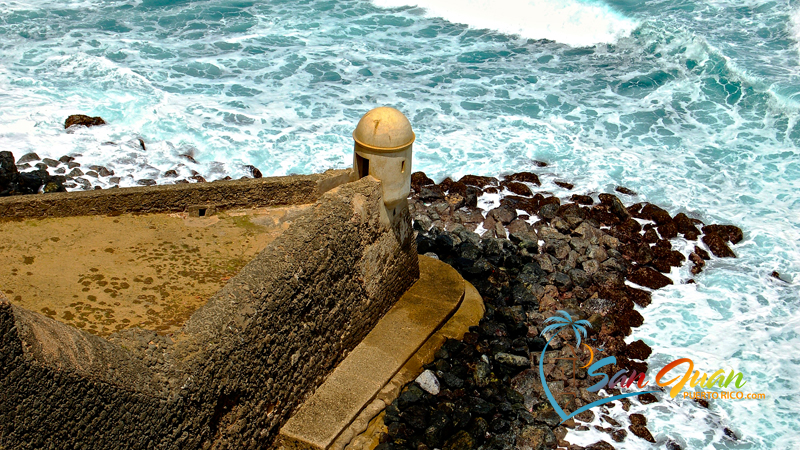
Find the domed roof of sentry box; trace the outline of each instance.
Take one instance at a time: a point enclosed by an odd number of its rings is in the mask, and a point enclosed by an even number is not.
[[[369,111],[362,117],[353,133],[354,140],[359,144],[369,149],[379,151],[392,151],[404,148],[414,142],[415,137],[409,121],[404,114],[392,107],[379,107]]]

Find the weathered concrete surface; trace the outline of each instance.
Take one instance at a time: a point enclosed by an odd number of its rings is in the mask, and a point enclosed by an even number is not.
[[[403,214],[392,228],[381,219],[382,203],[380,185],[372,176],[341,186],[322,196],[312,209],[298,219],[189,319],[175,341],[143,331],[122,332],[105,340],[4,302],[0,303],[0,449],[258,449],[268,447],[297,404],[356,346],[397,299],[420,276],[409,214]]]
[[[330,449],[339,436],[388,383],[426,343],[429,339],[453,314],[461,305],[465,290],[465,282],[453,268],[437,260],[420,256],[420,279],[403,296],[366,337],[315,392],[281,430],[278,445],[288,448],[301,449]]]
[[[197,205],[213,205],[217,210],[241,207],[257,207],[313,203],[325,192],[349,181],[353,177],[351,169],[343,170],[330,170],[320,174],[211,182],[205,183],[167,185],[61,193],[13,196],[0,198],[0,221],[29,218],[62,217],[94,215],[114,215],[124,213],[147,213],[180,212]]]
[[[139,327],[164,334],[177,331],[191,315],[283,231],[311,204],[227,211],[201,217],[190,217],[188,213],[126,214],[115,216],[86,216],[34,219],[2,223],[0,227],[0,286],[14,304],[103,337],[126,328]]]

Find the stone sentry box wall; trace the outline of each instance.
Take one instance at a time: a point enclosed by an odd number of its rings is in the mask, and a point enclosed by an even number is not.
[[[103,339],[0,300],[0,449],[266,449],[294,409],[366,334],[420,274],[410,218],[406,209],[389,225],[381,217],[382,200],[380,183],[371,176],[340,186],[323,195],[305,216],[299,219],[192,316],[174,340],[136,329]]]

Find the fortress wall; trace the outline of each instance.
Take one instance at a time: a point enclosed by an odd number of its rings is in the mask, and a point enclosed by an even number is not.
[[[175,427],[168,419],[177,415],[178,403],[167,401],[156,376],[138,359],[122,348],[117,348],[105,340],[48,318],[40,314],[12,306],[8,301],[0,300],[0,449],[73,449],[125,448],[125,442],[133,442],[132,448],[157,448],[167,435],[175,441]]]
[[[380,185],[372,176],[339,187],[325,195],[304,218],[298,220],[191,318],[185,327],[187,338],[176,344],[176,356],[198,369],[192,376],[207,407],[203,414],[211,419],[205,429],[215,448],[266,448],[295,408],[364,337],[378,320],[420,276],[410,217],[406,211],[391,228],[380,221],[383,204]],[[225,405],[214,414],[209,408],[215,405]]]
[[[420,276],[410,217],[406,209],[390,227],[381,216],[383,206],[380,183],[371,176],[340,186],[323,195],[315,205],[263,251],[189,319],[173,342],[146,333],[131,331],[105,340],[0,300],[0,449],[54,448],[157,449],[266,449],[293,411],[373,327],[378,320]]]
[[[213,205],[216,209],[245,208],[314,203],[324,192],[350,180],[351,170],[330,170],[320,174],[223,181],[204,183],[181,184],[61,193],[0,197],[0,221],[17,219],[119,214],[124,213],[150,213],[181,212],[194,205]]]

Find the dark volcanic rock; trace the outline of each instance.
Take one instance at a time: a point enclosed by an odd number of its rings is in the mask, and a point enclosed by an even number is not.
[[[646,426],[640,425],[632,425],[628,428],[633,434],[640,438],[652,443],[655,443],[656,441]]]
[[[57,167],[60,163],[59,161],[49,158],[45,158],[41,161],[49,167],[53,168]]]
[[[543,319],[560,309],[591,323],[586,339],[617,358],[617,367],[610,368],[609,376],[621,367],[643,373],[648,370],[646,360],[652,351],[642,340],[625,345],[625,337],[645,320],[633,305],[646,306],[651,302],[650,292],[625,285],[626,280],[655,290],[673,282],[653,268],[667,272],[685,263],[685,257],[667,240],[677,234],[692,235],[699,221],[678,215],[674,220],[662,209],[642,203],[626,208],[614,194],[600,194],[601,204],[593,204],[592,198],[576,196],[564,204],[556,197],[516,195],[501,195],[500,206],[488,212],[485,220],[477,208],[455,208],[466,189],[484,188],[484,192],[533,180],[526,176],[509,176],[498,186],[491,178],[470,176],[457,183],[447,178],[437,186],[445,196],[429,205],[422,204],[418,190],[409,202],[414,208],[417,247],[420,253],[434,252],[440,260],[453,266],[480,291],[486,310],[479,326],[472,327],[462,341],[449,340],[425,368],[435,372],[443,387],[438,395],[423,394],[411,404],[405,394],[387,409],[388,436],[381,441],[395,449],[429,449],[460,445],[479,449],[554,448],[566,431],[541,394],[536,355],[547,342],[539,333],[546,325]],[[580,370],[575,386],[571,378],[571,362],[545,362],[545,373],[556,395],[574,387],[580,391],[583,405],[596,398],[591,393],[583,393],[593,380]],[[632,417],[629,430],[609,421],[610,427],[602,429],[615,441],[627,439],[653,439],[641,417]],[[572,337],[562,334],[549,345],[548,355],[569,359]],[[487,230],[483,240],[463,228],[481,222]],[[654,222],[642,226],[632,218],[644,215]],[[638,396],[644,404],[656,401],[656,397],[650,394]],[[703,261],[702,249],[697,248],[691,262]],[[614,448],[607,442],[597,442],[589,448]],[[592,420],[593,412],[586,412],[580,420]],[[539,219],[532,225],[526,222],[536,215]],[[508,232],[509,240],[495,238]],[[388,414],[391,408],[399,409],[397,414]],[[564,406],[572,411],[580,405]]]
[[[528,186],[519,182],[509,181],[502,181],[501,185],[513,193],[517,195],[525,196],[529,197],[534,195]]]
[[[518,172],[520,173],[515,173],[504,177],[504,180],[508,181],[527,182],[532,183],[540,187],[541,183],[536,174],[529,172]]]
[[[585,205],[592,205],[594,202],[592,198],[590,196],[586,195],[573,194],[570,200],[578,204]]]
[[[19,174],[15,163],[13,153],[6,151],[2,151],[0,154],[0,196],[10,195],[13,191],[18,181]]]
[[[432,202],[436,200],[440,200],[445,198],[444,192],[440,186],[434,185],[427,185],[421,187],[419,193],[419,199],[425,202]]]
[[[614,446],[609,443],[605,441],[599,441],[592,444],[585,448],[585,450],[614,450]]]
[[[642,219],[654,221],[657,225],[661,225],[672,221],[671,217],[667,211],[653,204],[647,203],[642,208],[639,214],[637,217]]]
[[[657,226],[658,232],[663,239],[672,239],[678,236],[678,232],[677,228],[673,222],[667,222],[663,224]]]
[[[728,242],[736,244],[743,239],[743,233],[741,229],[732,225],[709,225],[702,228],[702,232],[706,234],[714,233],[718,235]]]
[[[702,240],[715,256],[720,257],[736,257],[735,253],[729,248],[724,239],[719,234],[712,232],[708,232],[703,235]]]
[[[561,181],[554,181],[554,185],[555,184],[558,186],[568,190],[572,190],[574,187],[574,185],[573,184]]]
[[[628,357],[632,359],[645,360],[649,357],[653,350],[645,343],[641,340],[637,340],[627,345],[625,353]]]
[[[638,194],[634,191],[625,187],[619,186],[615,187],[615,191],[626,195],[629,195],[634,196]]]
[[[29,163],[35,161],[39,161],[42,159],[35,153],[28,153],[19,158],[19,159],[16,164],[20,164]]]
[[[609,212],[617,217],[622,222],[629,220],[630,214],[619,199],[619,198],[612,194],[599,194],[599,198],[601,202],[601,204],[605,205],[609,208]]]
[[[177,155],[182,158],[183,158],[192,163],[197,164],[197,162],[193,156],[194,155],[192,155],[188,153],[184,153],[184,154]]]
[[[507,206],[500,206],[489,211],[486,217],[492,217],[496,221],[504,224],[505,225],[510,223],[518,217],[514,209]]]
[[[88,127],[101,125],[105,125],[107,123],[100,117],[92,117],[85,115],[80,114],[76,115],[71,115],[66,119],[65,124],[65,129],[75,125],[85,126]]]
[[[113,176],[114,172],[110,170],[103,166],[95,165],[93,165],[89,167],[90,170],[95,171],[98,175],[102,177],[106,177]]]
[[[516,448],[521,449],[541,450],[554,449],[557,447],[557,439],[551,428],[545,425],[537,425],[539,424],[525,426],[518,435],[516,439]]]
[[[657,289],[673,284],[672,280],[652,268],[646,267],[639,267],[630,275],[629,280],[634,283],[653,289]]]
[[[0,196],[27,194],[35,194],[41,191],[44,193],[59,192],[63,192],[66,190],[63,185],[67,178],[59,175],[52,176],[42,168],[28,172],[19,173],[15,164],[12,152],[0,152]]]
[[[248,174],[253,178],[255,179],[259,179],[263,176],[260,170],[254,166],[252,165],[246,165],[243,167]]]
[[[480,188],[484,188],[488,186],[496,186],[500,183],[496,178],[492,177],[488,177],[471,175],[466,175],[458,181],[467,185],[475,186]]]
[[[66,176],[69,178],[73,178],[80,177],[84,175],[84,172],[80,169],[76,167],[77,168],[72,169]]]
[[[693,220],[683,213],[679,213],[674,217],[674,221],[677,231],[685,236],[688,240],[696,240],[700,233],[695,224]]]
[[[420,188],[423,186],[435,184],[433,180],[429,178],[422,172],[414,172],[411,176],[411,188],[416,192],[420,192]]]
[[[454,435],[449,439],[448,439],[443,448],[443,450],[470,450],[474,448],[475,444],[474,440],[470,434],[466,430],[461,430]]]

